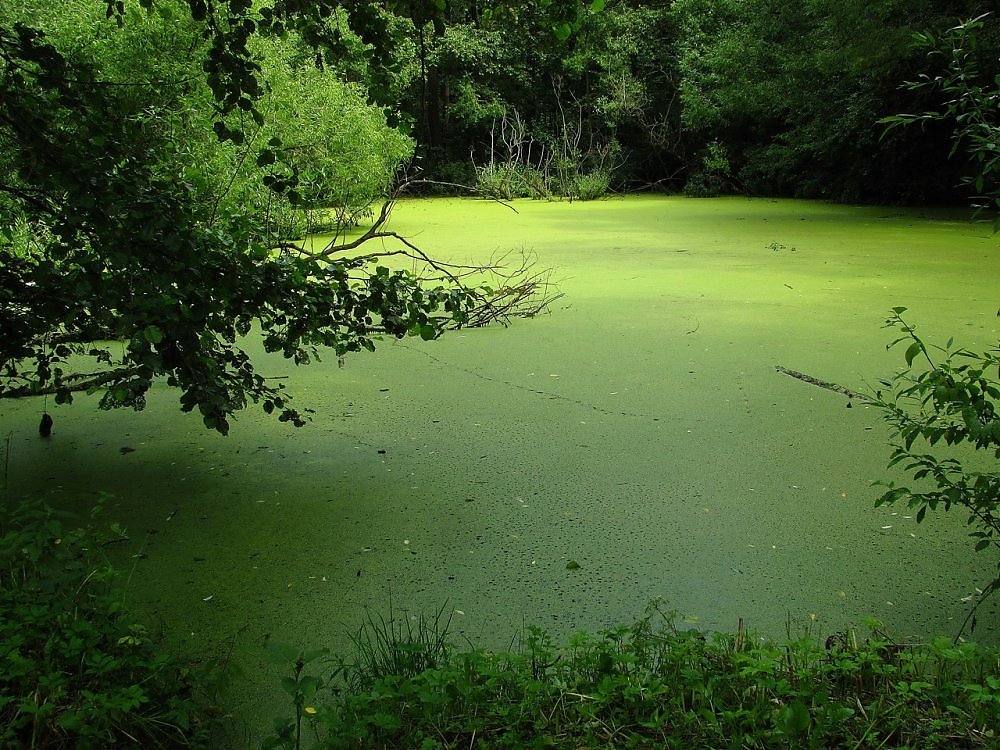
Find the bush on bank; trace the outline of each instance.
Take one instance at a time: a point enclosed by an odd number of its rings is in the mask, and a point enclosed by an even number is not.
[[[114,748],[203,748],[207,730],[205,702],[199,699],[194,677],[161,650],[144,627],[125,607],[114,569],[100,553],[102,542],[91,532],[76,527],[69,516],[40,503],[12,504],[0,503],[0,748],[107,750]]]
[[[530,629],[516,653],[496,653],[479,649],[458,653],[446,647],[440,617],[402,628],[394,618],[369,620],[357,639],[359,657],[352,663],[339,662],[321,677],[322,653],[300,654],[283,686],[293,698],[295,717],[280,722],[265,748],[302,747],[304,733],[321,748],[982,748],[1000,746],[1000,655],[996,649],[939,638],[920,644],[895,643],[873,621],[870,634],[860,640],[855,630],[821,640],[807,630],[780,643],[741,632],[711,634],[679,627],[676,615],[655,603],[639,621],[594,635],[580,634],[558,647],[544,630]]]

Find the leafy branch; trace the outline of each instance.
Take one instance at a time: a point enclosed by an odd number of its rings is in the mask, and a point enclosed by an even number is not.
[[[893,449],[888,467],[901,466],[920,486],[898,486],[890,480],[875,483],[886,489],[876,502],[877,506],[903,502],[916,510],[915,520],[922,523],[928,510],[947,511],[956,506],[965,509],[975,551],[1000,553],[1000,473],[994,464],[1000,453],[1000,347],[980,353],[954,347],[950,339],[944,347],[930,347],[919,337],[914,326],[902,317],[907,308],[895,307],[885,325],[902,333],[889,347],[906,344],[904,356],[906,368],[884,383],[886,391],[878,390],[874,401],[894,430]],[[977,610],[988,597],[1000,589],[1000,559],[996,576],[983,590],[961,629],[969,622],[975,627]],[[989,454],[985,469],[974,469],[969,466],[983,464],[964,448]],[[917,370],[914,362],[922,356],[928,367]]]
[[[898,114],[883,118],[880,122],[889,126],[886,132],[898,126],[946,121],[954,122],[956,126],[952,136],[951,157],[963,150],[974,165],[975,174],[963,178],[963,183],[975,190],[977,210],[1000,210],[1000,72],[992,77],[982,70],[978,38],[991,14],[985,13],[950,28],[939,38],[929,32],[914,34],[914,46],[928,50],[928,58],[933,61],[944,59],[944,68],[936,74],[920,74],[917,79],[906,83],[905,87],[911,90],[931,90],[945,97],[941,108],[917,114]],[[1000,232],[1000,214],[993,225]]]
[[[136,80],[136,87],[93,85],[109,68],[96,50],[65,52],[42,28],[0,19],[0,138],[8,147],[0,160],[0,193],[5,219],[0,242],[0,399],[53,393],[56,403],[68,403],[81,391],[101,391],[100,407],[144,409],[148,390],[159,380],[180,391],[181,410],[199,412],[206,427],[227,434],[233,416],[252,402],[294,426],[304,424],[309,410],[296,411],[282,384],[261,376],[242,344],[251,333],[259,330],[265,350],[306,365],[328,349],[338,357],[373,348],[382,336],[435,338],[447,329],[537,314],[558,295],[547,274],[522,255],[520,267],[460,266],[442,262],[387,226],[395,196],[386,201],[371,227],[357,240],[338,239],[316,252],[296,240],[303,212],[320,209],[375,173],[346,208],[363,210],[386,185],[407,147],[405,138],[389,128],[383,115],[321,70],[288,67],[288,47],[263,46],[267,54],[254,58],[247,46],[258,25],[233,25],[253,12],[249,1],[190,0],[190,24],[178,39],[181,69],[200,72],[186,92],[156,77],[157,62],[146,57],[118,65]],[[299,109],[320,124],[337,116],[326,94],[352,105],[351,124],[385,153],[352,152],[349,159],[322,133],[309,134],[307,148],[270,133],[296,135]],[[131,40],[122,4],[109,2],[108,49]],[[280,13],[286,20],[310,13],[310,4],[289,3]],[[256,80],[263,74],[276,76],[286,98]],[[394,247],[371,253],[372,242],[391,241]],[[277,123],[261,120],[264,104]],[[169,23],[152,13],[149,23]]]

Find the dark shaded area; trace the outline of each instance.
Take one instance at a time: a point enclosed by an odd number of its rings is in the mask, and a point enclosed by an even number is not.
[[[652,3],[622,2],[579,14],[568,39],[558,39],[537,9],[483,14],[476,3],[451,3],[431,20],[412,18],[415,78],[396,77],[394,87],[381,80],[365,79],[376,99],[401,111],[401,121],[412,123],[420,147],[418,163],[432,179],[471,184],[478,169],[501,162],[553,170],[568,160],[584,170],[611,169],[616,189],[684,190],[694,195],[739,193],[881,203],[963,203],[970,197],[957,187],[966,170],[959,159],[949,159],[950,123],[885,132],[878,120],[897,113],[941,109],[941,96],[904,89],[901,85],[942,64],[942,59],[912,45],[916,31],[939,35],[963,20],[991,11],[992,3],[831,0],[806,4],[780,0],[677,0]],[[981,36],[978,54],[985,82],[996,74],[1000,38],[992,21]]]

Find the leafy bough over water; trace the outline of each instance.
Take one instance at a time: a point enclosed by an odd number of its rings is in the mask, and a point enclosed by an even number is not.
[[[954,122],[951,156],[964,150],[973,166],[972,173],[963,179],[963,183],[974,191],[976,211],[995,211],[994,230],[1000,232],[1000,151],[997,146],[1000,141],[1000,76],[996,72],[996,60],[991,60],[979,49],[979,36],[986,33],[987,23],[994,20],[989,12],[956,25],[938,37],[929,32],[914,34],[914,47],[927,50],[929,60],[943,60],[945,67],[935,74],[924,73],[905,85],[910,90],[931,90],[944,98],[940,109],[916,114],[897,114],[880,120],[890,128],[917,123],[925,124],[941,121]]]
[[[1000,454],[1000,348],[979,352],[954,347],[950,339],[944,347],[928,346],[903,317],[906,307],[895,307],[885,324],[902,333],[890,346],[905,345],[905,369],[883,383],[888,390],[877,392],[875,402],[895,431],[890,467],[900,465],[921,485],[917,486],[898,486],[892,481],[875,483],[886,488],[876,505],[904,502],[916,510],[916,521],[921,523],[928,510],[950,510],[954,505],[965,509],[976,551],[998,554],[997,576],[984,587],[958,634],[969,624],[975,629],[977,611],[981,604],[1000,589],[1000,473],[995,466]],[[971,468],[972,461],[986,468]],[[943,456],[941,447],[949,448]]]
[[[439,262],[387,228],[391,199],[361,239],[349,241],[340,236],[316,251],[297,242],[309,212],[339,206],[341,219],[349,222],[377,196],[385,196],[410,147],[358,91],[300,61],[309,42],[284,26],[307,21],[317,3],[259,10],[249,3],[192,2],[157,2],[149,14],[126,3],[72,3],[58,13],[36,12],[22,3],[0,3],[0,203],[0,399],[52,394],[56,403],[69,403],[77,391],[101,392],[100,407],[144,408],[148,391],[158,379],[179,391],[182,410],[200,413],[205,426],[226,434],[233,415],[253,402],[295,426],[305,421],[279,384],[261,375],[243,342],[252,329],[261,331],[264,348],[304,365],[326,349],[336,356],[373,349],[381,336],[435,338],[445,329],[538,312],[548,295],[535,299],[541,277],[529,269],[465,269]],[[485,271],[501,273],[498,285],[471,283]],[[343,118],[349,137],[335,138],[326,129]],[[392,267],[385,256],[405,257],[408,268]],[[79,45],[83,38],[100,38],[101,44]],[[48,436],[52,421],[42,421],[41,434]]]
[[[1000,456],[1000,347],[978,352],[953,347],[953,339],[943,347],[929,347],[917,334],[914,326],[902,318],[906,307],[895,307],[885,326],[897,329],[901,334],[889,347],[905,344],[905,369],[883,384],[890,390],[877,393],[874,401],[896,432],[889,466],[903,466],[921,486],[918,490],[888,482],[875,483],[887,487],[876,503],[880,505],[903,501],[917,510],[916,520],[921,523],[927,511],[961,506],[969,513],[967,521],[977,552],[1000,552],[1000,474],[995,465]],[[970,159],[972,174],[966,181],[975,191],[978,211],[1000,209],[1000,156],[996,150],[1000,131],[1000,76],[985,73],[996,63],[992,60],[984,69],[976,40],[985,30],[989,12],[951,28],[939,38],[929,33],[915,35],[916,46],[928,50],[928,59],[944,59],[945,69],[934,76],[923,74],[905,86],[913,90],[926,89],[944,97],[941,109],[916,115],[900,114],[881,120],[890,127],[918,123],[953,121],[952,155],[963,149]],[[1000,559],[995,577],[983,588],[956,636],[956,642],[968,624],[974,630],[979,606],[1000,589]],[[917,370],[915,362],[927,362],[927,370]],[[985,468],[970,468],[970,462],[978,460]],[[996,218],[994,230],[1000,230],[1000,216]]]

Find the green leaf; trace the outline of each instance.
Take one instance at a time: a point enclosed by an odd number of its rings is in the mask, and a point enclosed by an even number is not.
[[[298,682],[292,677],[286,676],[281,679],[280,683],[282,690],[288,694],[294,697],[298,694]]]
[[[377,712],[370,718],[370,722],[376,727],[388,732],[393,732],[397,730],[402,726],[402,722],[396,715],[383,712]]]
[[[161,343],[165,337],[164,332],[158,326],[150,325],[145,328],[143,332],[143,338],[148,342],[154,345]]]
[[[809,729],[810,723],[810,715],[808,707],[802,701],[795,701],[786,707],[783,713],[783,720],[785,732],[790,735],[797,735],[805,733]]]
[[[907,366],[911,366],[914,359],[922,352],[923,348],[922,342],[914,341],[907,349],[904,356]]]
[[[428,341],[435,339],[437,335],[437,331],[434,325],[429,323],[420,325],[420,336],[423,340]]]
[[[571,34],[572,28],[570,24],[565,22],[553,26],[552,31],[558,41],[563,42],[567,40]]]
[[[276,162],[276,156],[274,151],[270,149],[263,149],[257,157],[257,165],[261,167],[268,166]]]
[[[316,694],[321,684],[317,677],[308,675],[302,677],[299,681],[298,690],[304,698],[308,699]]]
[[[591,11],[597,13],[601,12],[605,8],[606,0],[592,0],[591,5]]]

